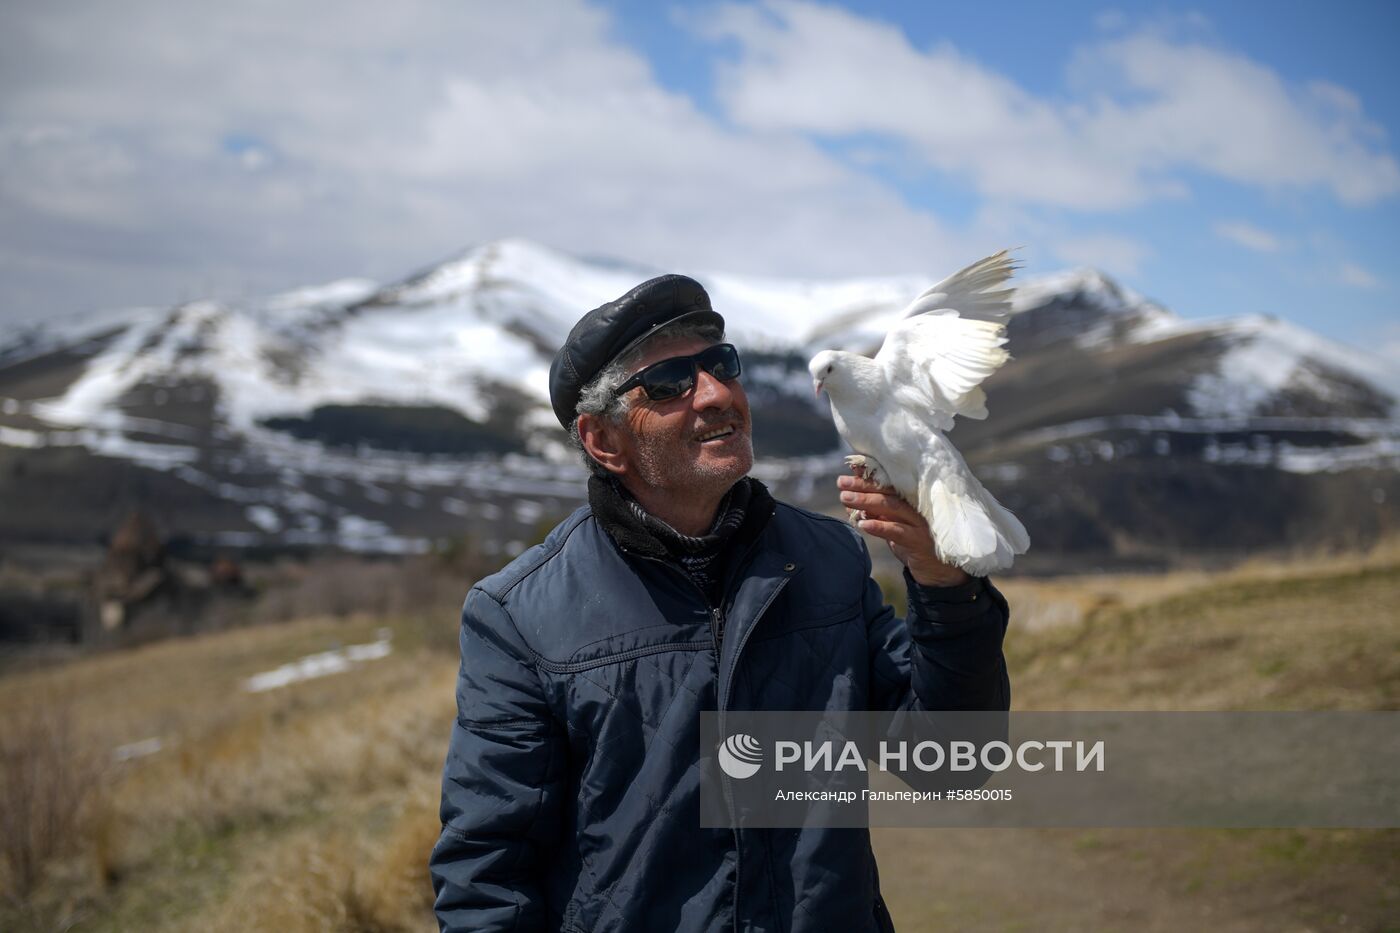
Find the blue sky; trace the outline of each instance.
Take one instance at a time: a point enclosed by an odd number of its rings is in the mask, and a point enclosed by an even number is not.
[[[1244,3],[1198,5],[1062,2],[978,4],[765,2],[660,4],[629,0],[463,3],[410,0],[392,9],[369,3],[248,3],[196,10],[152,0],[11,6],[0,42],[0,322],[127,304],[162,304],[205,295],[239,298],[346,275],[388,280],[488,239],[520,235],[575,252],[612,255],[684,271],[718,270],[777,275],[941,274],[1002,245],[1021,244],[1028,274],[1092,264],[1189,318],[1267,312],[1400,361],[1396,250],[1400,242],[1400,73],[1392,48],[1400,29],[1400,4]]]

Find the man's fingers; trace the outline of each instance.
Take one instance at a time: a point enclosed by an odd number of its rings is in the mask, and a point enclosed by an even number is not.
[[[841,475],[838,479],[838,489],[869,493],[881,493],[892,494],[896,491],[891,486],[881,486],[859,476]]]
[[[876,514],[877,518],[891,518],[910,523],[922,523],[922,518],[914,507],[900,497],[886,493],[862,493],[851,491],[843,491],[840,495],[840,500],[843,505],[849,508]]]
[[[914,549],[927,548],[930,543],[926,535],[904,523],[874,519],[867,519],[859,522],[858,527],[862,531],[905,548]]]

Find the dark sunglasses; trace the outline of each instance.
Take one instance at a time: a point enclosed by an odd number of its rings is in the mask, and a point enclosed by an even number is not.
[[[642,387],[650,401],[664,401],[682,396],[694,389],[698,376],[698,370],[702,369],[720,381],[727,382],[738,377],[742,371],[737,349],[731,344],[717,344],[691,356],[679,356],[665,359],[646,367],[635,374],[615,390],[614,396],[620,396],[638,386]]]

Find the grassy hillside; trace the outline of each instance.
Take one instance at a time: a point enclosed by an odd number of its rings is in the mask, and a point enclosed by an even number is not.
[[[321,620],[218,633],[6,676],[0,682],[6,759],[3,810],[6,843],[0,930],[433,930],[425,861],[435,835],[438,774],[453,713],[454,611],[432,618]],[[1367,559],[1246,568],[1232,573],[1011,583],[1006,586],[1015,617],[1009,644],[1017,709],[1394,709],[1400,701],[1400,556],[1383,551]],[[1354,831],[878,830],[883,884],[901,933],[934,930],[1384,930],[1400,915],[1400,833]],[[393,652],[339,673],[255,694],[244,689],[247,678],[312,653],[382,640],[386,627]],[[149,751],[156,737],[161,750],[116,762],[112,750]],[[30,880],[15,866],[38,865]]]
[[[1013,613],[1013,631],[1007,642],[1015,708],[1051,710],[1391,710],[1400,708],[1400,562],[1391,547],[1364,558],[1331,558],[1286,565],[1258,564],[1228,574],[1092,579],[1006,586]],[[973,830],[875,830],[883,885],[900,933],[950,930],[1025,931],[1172,931],[1198,929],[1227,931],[1400,930],[1400,831],[1300,830],[983,829]],[[1018,607],[1027,607],[1029,618],[1017,621]]]
[[[82,771],[93,789],[72,832],[71,844],[59,847],[47,876],[21,905],[0,916],[0,929],[159,930],[427,929],[432,925],[425,855],[437,835],[437,778],[453,712],[454,663],[445,644],[455,635],[450,614],[429,628],[410,619],[388,622],[394,652],[384,659],[361,661],[353,670],[259,693],[244,690],[246,679],[308,654],[377,641],[384,619],[314,620],[167,642],[0,680],[0,706],[16,713],[10,740],[30,722],[48,732],[62,716],[81,736],[69,761],[49,761],[51,771]],[[154,737],[162,738],[161,751],[125,762],[112,762],[110,750]],[[104,751],[98,766],[80,751],[93,748]],[[43,742],[30,738],[37,758],[44,760]]]

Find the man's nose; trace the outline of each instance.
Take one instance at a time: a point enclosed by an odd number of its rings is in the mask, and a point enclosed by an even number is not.
[[[728,384],[702,369],[697,373],[697,380],[693,400],[693,407],[697,410],[712,408],[726,409],[732,406],[733,395]]]

